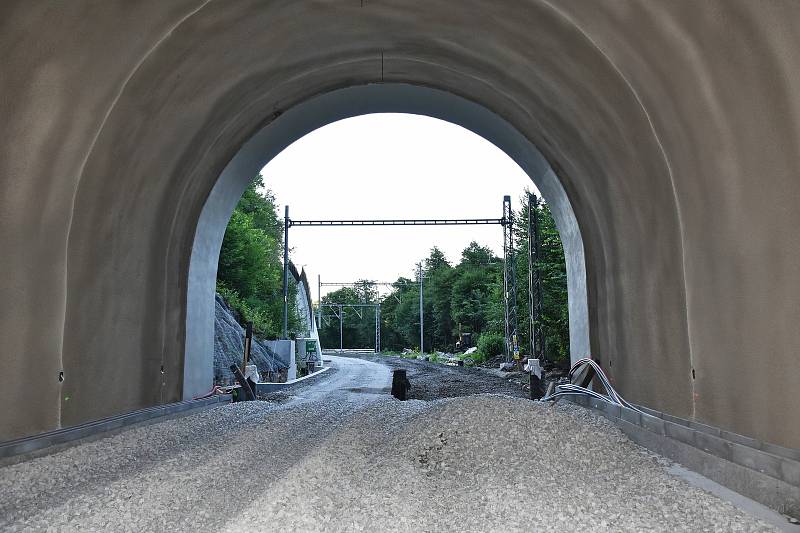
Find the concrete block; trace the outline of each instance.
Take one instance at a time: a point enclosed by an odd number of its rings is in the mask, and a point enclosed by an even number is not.
[[[695,446],[695,435],[696,431],[683,425],[669,422],[665,422],[665,434],[669,437],[689,445]]]
[[[646,407],[637,405],[636,407],[641,411],[649,415],[659,418],[664,418],[664,414],[662,412]]]
[[[651,415],[645,414],[640,414],[641,422],[641,426],[650,431],[659,435],[665,435],[665,422],[660,418]]]
[[[638,412],[628,408],[621,408],[621,414],[620,418],[625,421],[638,426],[642,426],[641,417],[642,415]]]
[[[730,444],[731,454],[731,461],[740,465],[765,474],[776,479],[782,479],[781,464],[781,459],[777,457],[749,447],[735,443]]]
[[[782,458],[780,461],[780,471],[782,480],[789,484],[800,488],[800,462]]]
[[[719,431],[719,436],[722,438],[738,444],[752,448],[757,450],[762,449],[762,444],[759,440],[749,437],[744,436],[739,434],[727,431]]]
[[[716,436],[720,436],[720,429],[716,427],[711,426],[695,421],[684,421],[690,428],[712,435]]]
[[[766,452],[795,461],[800,462],[800,449],[792,449],[768,443],[762,443],[761,449]]]
[[[731,461],[731,443],[728,442],[716,436],[710,435],[700,431],[695,431],[695,441],[697,448],[717,457]]]
[[[611,403],[606,403],[604,410],[611,418],[615,419],[619,419],[621,416],[621,407],[617,405],[609,404]]]

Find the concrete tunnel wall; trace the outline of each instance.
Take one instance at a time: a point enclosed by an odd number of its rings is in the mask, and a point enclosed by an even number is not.
[[[790,1],[711,0],[701,3],[600,0],[590,3],[532,0],[514,2],[374,0],[331,3],[185,0],[45,3],[11,0],[0,5],[0,46],[5,63],[0,88],[0,298],[1,376],[0,441],[182,398],[184,343],[190,256],[201,211],[223,169],[252,135],[299,103],[343,87],[392,82],[434,88],[479,104],[508,122],[546,157],[567,194],[583,237],[591,347],[629,400],[786,446],[800,447],[800,417],[793,404],[800,385],[800,251],[796,230],[800,223],[799,137],[800,111],[800,5]],[[28,375],[37,375],[33,395]]]

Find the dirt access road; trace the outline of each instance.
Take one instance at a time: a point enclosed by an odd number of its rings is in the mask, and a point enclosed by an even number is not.
[[[396,369],[406,369],[410,383],[409,398],[428,401],[437,399],[458,397],[486,393],[493,393],[516,397],[528,398],[528,391],[523,389],[521,385],[494,374],[486,368],[452,366],[420,360],[375,354],[353,353],[345,353],[336,355],[375,362]]]

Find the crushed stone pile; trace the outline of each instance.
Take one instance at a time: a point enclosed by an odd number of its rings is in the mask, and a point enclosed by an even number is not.
[[[431,402],[379,402],[364,410],[361,417],[341,429],[269,491],[281,495],[257,501],[225,530],[232,532],[265,518],[287,530],[314,531],[651,531],[688,532],[711,531],[729,532],[773,530],[723,501],[665,472],[670,462],[635,445],[606,420],[570,403],[551,407],[504,396],[482,395]]]
[[[161,531],[221,530],[226,531],[535,531],[771,531],[769,527],[714,496],[693,487],[665,471],[668,462],[637,447],[608,422],[574,405],[552,407],[506,396],[480,395],[427,402],[416,400],[400,402],[383,395],[337,391],[321,402],[287,403],[252,402],[224,405],[182,418],[136,428],[51,455],[0,469],[0,530]]]

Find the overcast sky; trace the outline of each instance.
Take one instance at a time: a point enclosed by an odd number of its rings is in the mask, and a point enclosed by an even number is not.
[[[420,218],[502,218],[502,196],[511,194],[513,209],[519,209],[519,198],[526,187],[536,191],[531,180],[514,161],[492,144],[460,126],[424,116],[397,114],[372,114],[335,122],[317,130],[298,140],[273,159],[262,171],[266,187],[274,191],[282,216],[284,204],[290,205],[290,218],[297,220]],[[462,250],[473,240],[492,248],[498,256],[502,255],[502,226],[479,226],[338,228],[334,227],[294,227],[289,234],[292,261],[307,271],[313,298],[317,299],[317,274],[326,282],[350,282],[365,278],[380,281],[393,281],[400,276],[413,277],[414,266],[434,245],[442,249],[452,263],[458,262]],[[323,287],[323,295],[336,287]]]

